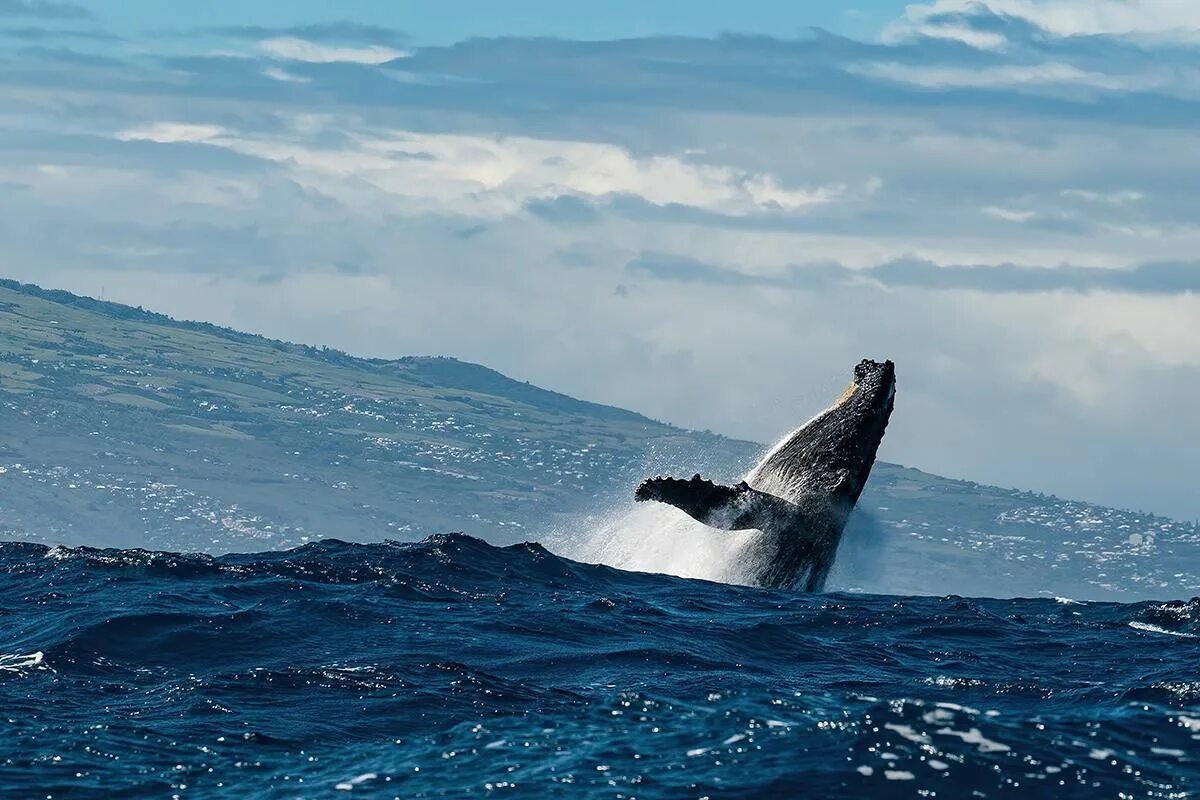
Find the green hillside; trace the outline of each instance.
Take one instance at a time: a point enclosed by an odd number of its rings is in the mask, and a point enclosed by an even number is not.
[[[0,280],[0,536],[60,543],[222,552],[287,547],[315,538],[414,539],[438,531],[461,530],[499,542],[533,539],[588,512],[627,502],[634,482],[648,473],[701,471],[728,480],[750,465],[761,446],[673,427],[625,410],[589,403],[519,382],[487,368],[446,358],[358,359],[341,352],[291,344],[55,291]],[[1034,593],[1051,584],[1091,594],[1177,595],[1200,590],[1199,536],[1193,526],[1154,517],[939,477],[894,465],[878,464],[860,505],[880,524],[869,558],[857,566],[854,541],[845,555],[847,584],[879,591],[971,591],[983,574],[1015,593]]]

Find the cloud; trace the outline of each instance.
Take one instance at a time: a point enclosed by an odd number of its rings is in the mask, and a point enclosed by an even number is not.
[[[981,210],[988,215],[1006,221],[1019,223],[1024,222],[1028,222],[1036,218],[1037,214],[1032,211],[1011,209],[994,206],[988,206]]]
[[[1118,190],[1106,192],[1101,192],[1079,189],[1067,189],[1060,192],[1063,197],[1120,206],[1146,199],[1144,193],[1134,190]]]
[[[161,121],[117,133],[119,139],[164,142],[201,142],[288,166],[297,181],[353,202],[355,194],[373,204],[386,195],[399,208],[420,208],[490,217],[512,215],[524,210],[548,219],[580,221],[589,214],[588,203],[603,203],[618,197],[635,197],[654,206],[680,206],[735,216],[759,213],[795,213],[836,200],[844,189],[837,186],[806,188],[785,186],[774,176],[725,166],[701,163],[673,153],[636,156],[621,147],[594,142],[452,134],[426,134],[412,131],[364,132],[340,138],[338,147],[321,146],[318,142],[325,123],[317,118],[300,118],[292,136],[242,134],[217,125]],[[361,188],[369,186],[376,197],[368,200]]]
[[[524,210],[546,220],[557,223],[588,223],[596,220],[598,216],[596,205],[592,202],[585,198],[573,195],[562,195],[556,198],[531,200],[525,203]]]
[[[630,261],[625,268],[632,274],[645,274],[658,280],[732,287],[757,287],[811,291],[876,285],[891,289],[957,290],[988,293],[1103,292],[1155,295],[1183,295],[1200,294],[1200,261],[1147,263],[1121,269],[1061,265],[1053,267],[1007,264],[985,265],[943,265],[916,259],[900,259],[872,267],[854,269],[831,263],[790,266],[780,274],[751,274],[689,258],[647,252]]]
[[[0,29],[0,37],[5,37],[30,41],[39,41],[71,39],[108,43],[120,42],[122,38],[103,30],[90,30],[53,27],[24,27],[20,28],[6,27]]]
[[[157,122],[145,127],[132,129],[121,133],[116,137],[124,141],[145,140],[162,143],[189,142],[204,142],[211,141],[225,132],[223,128],[217,125],[195,124],[168,122]]]
[[[480,361],[535,382],[694,426],[767,440],[819,407],[844,384],[845,368],[865,355],[892,355],[902,366],[902,402],[885,456],[945,473],[1184,513],[1199,511],[1183,477],[1200,470],[1200,456],[1178,449],[1181,438],[1200,434],[1200,419],[1186,401],[1200,392],[1200,301],[1195,254],[1200,251],[1200,154],[1192,142],[1200,117],[1200,48],[1180,36],[1060,35],[1030,19],[971,9],[925,20],[1004,39],[992,48],[912,33],[880,43],[811,32],[799,37],[644,38],[613,42],[503,39],[418,48],[392,32],[345,28],[246,28],[122,42],[72,38],[77,50],[26,47],[34,37],[0,39],[0,185],[0,231],[7,274],[268,333],[383,357],[436,351]],[[258,42],[292,38],[320,48],[409,50],[402,60],[301,60],[259,50]]]
[[[398,47],[404,45],[408,39],[407,35],[395,29],[346,21],[331,22],[282,27],[244,26],[226,26],[201,29],[192,33],[258,41],[266,39],[295,38],[311,42],[331,44],[371,44]]]
[[[263,75],[276,81],[305,84],[310,83],[312,79],[292,73],[277,67],[268,67],[263,70]]]
[[[343,62],[363,64],[380,64],[405,57],[408,52],[384,45],[342,46],[319,43],[291,36],[284,36],[261,40],[258,44],[258,48],[270,57],[282,60],[315,63],[330,63]]]
[[[55,176],[70,175],[82,182],[90,176],[107,186],[110,178],[132,185],[160,180],[168,184],[182,173],[209,176],[232,174],[258,178],[277,169],[275,164],[196,141],[159,142],[149,139],[116,140],[106,136],[41,132],[36,134],[0,130],[0,171],[25,185],[35,186],[44,191],[66,190],[71,184],[60,180]]]
[[[1147,263],[1121,269],[1070,266],[1066,265],[1052,267],[1005,264],[994,265],[942,266],[922,261],[895,261],[869,270],[869,276],[887,286],[948,290],[957,289],[985,292],[1108,292],[1159,295],[1193,294],[1200,293],[1200,261]]]
[[[922,35],[958,39],[975,47],[998,48],[1010,41],[1004,34],[995,30],[997,23],[1009,22],[1008,29],[1014,29],[1022,21],[1057,36],[1094,35],[1124,35],[1137,34],[1166,36],[1189,40],[1194,39],[1200,27],[1200,6],[1175,0],[936,0],[930,3],[918,3],[907,6],[903,22],[891,29],[892,34],[910,32]],[[981,22],[990,25],[994,30],[987,30]]]
[[[87,19],[92,17],[91,13],[83,7],[70,2],[57,2],[53,0],[0,0],[0,18],[9,17],[29,17],[47,19]]]
[[[1035,89],[1049,87],[1086,87],[1116,91],[1179,87],[1179,75],[1113,75],[1087,70],[1065,63],[1045,62],[1034,64],[1019,64],[984,67],[924,66],[889,63],[874,63],[850,66],[850,70],[869,76],[930,88]]]

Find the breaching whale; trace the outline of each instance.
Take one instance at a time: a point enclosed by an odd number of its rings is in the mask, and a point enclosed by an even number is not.
[[[700,522],[722,530],[757,530],[749,551],[754,583],[761,586],[821,591],[832,566],[845,525],[867,481],[894,405],[895,371],[893,362],[864,360],[854,369],[854,379],[835,404],[781,440],[737,486],[718,485],[696,474],[690,481],[661,476],[644,480],[634,493],[637,501],[657,501],[676,506]]]

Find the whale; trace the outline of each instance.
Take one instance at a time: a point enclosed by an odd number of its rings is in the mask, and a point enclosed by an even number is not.
[[[740,482],[732,486],[715,483],[697,474],[688,480],[662,476],[646,479],[635,489],[635,501],[669,503],[709,527],[729,531],[754,531],[744,554],[752,585],[814,592],[823,590],[847,523],[869,477],[894,406],[896,378],[894,362],[865,359],[855,367],[851,383],[834,404],[780,440]]]

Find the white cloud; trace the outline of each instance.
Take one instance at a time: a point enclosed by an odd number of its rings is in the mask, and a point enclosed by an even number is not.
[[[118,134],[118,138],[126,141],[145,140],[163,143],[196,142],[210,141],[224,133],[224,129],[217,125],[184,123],[161,121],[142,127],[129,129]]]
[[[1141,192],[1134,190],[1121,190],[1105,192],[1077,189],[1066,189],[1060,193],[1063,197],[1118,206],[1134,203],[1145,199],[1145,195]]]
[[[267,55],[282,60],[317,63],[347,62],[369,64],[380,64],[407,56],[407,52],[382,45],[370,45],[354,47],[321,44],[290,36],[266,39],[258,43],[259,49]]]
[[[884,40],[891,41],[915,35],[931,38],[959,41],[981,50],[993,50],[1002,48],[1008,42],[1003,36],[994,32],[981,31],[962,25],[950,25],[943,23],[931,23],[919,17],[910,17],[901,22],[888,26],[884,32]]]
[[[1189,0],[936,0],[907,6],[903,20],[889,29],[889,36],[915,32],[926,35],[958,39],[981,48],[997,48],[1005,43],[999,34],[978,31],[955,24],[948,25],[935,20],[938,15],[969,13],[981,7],[996,13],[1025,19],[1053,33],[1064,36],[1079,34],[1138,34],[1193,38],[1200,27],[1200,4]]]
[[[1033,219],[1038,215],[1035,212],[1026,210],[1017,210],[994,206],[987,206],[982,209],[983,213],[994,218],[1010,222],[1016,222],[1020,223],[1027,222]]]
[[[312,79],[302,76],[296,75],[278,67],[270,67],[263,70],[263,75],[274,80],[283,82],[300,83],[310,83]]]
[[[605,143],[533,138],[391,131],[356,134],[351,145],[336,150],[316,147],[294,138],[211,134],[203,137],[208,143],[289,165],[295,180],[343,199],[346,203],[375,205],[379,198],[362,194],[366,186],[408,208],[492,217],[508,216],[520,212],[527,203],[571,196],[597,199],[617,195],[634,196],[658,206],[677,205],[738,216],[769,211],[797,213],[838,199],[845,190],[840,184],[808,188],[785,186],[777,177],[728,166],[696,162],[679,155],[636,156],[622,147]],[[135,135],[146,138],[179,135],[180,126],[197,136],[196,127],[160,123]],[[310,118],[303,121],[307,135],[319,132],[321,123]]]
[[[1171,80],[1160,81],[1136,75],[1112,75],[1084,70],[1069,64],[1052,62],[1029,65],[1006,65],[977,68],[969,68],[938,65],[920,65],[889,62],[876,62],[849,66],[848,71],[929,88],[1009,88],[1047,86],[1082,86],[1112,90],[1140,89],[1166,85],[1179,86],[1178,74]]]

